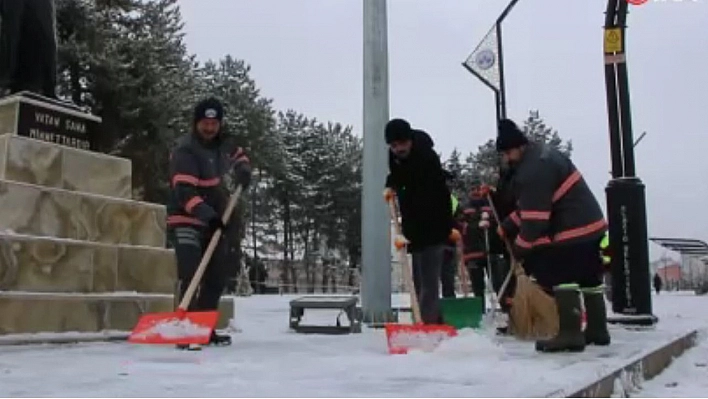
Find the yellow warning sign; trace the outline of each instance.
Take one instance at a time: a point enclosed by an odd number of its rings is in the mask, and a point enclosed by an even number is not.
[[[606,28],[604,34],[604,53],[610,53],[621,52],[623,51],[622,44],[622,32],[620,28]]]

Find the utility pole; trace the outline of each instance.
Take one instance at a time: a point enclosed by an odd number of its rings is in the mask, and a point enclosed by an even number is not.
[[[626,317],[620,316],[609,321],[627,324],[653,325],[659,320],[652,314],[651,284],[646,213],[645,186],[636,175],[631,115],[629,88],[626,58],[626,44],[625,37],[628,0],[608,0],[604,32],[604,53],[605,73],[612,166],[612,179],[606,188],[610,246],[612,254],[611,262],[613,311]]]
[[[361,290],[363,321],[372,326],[381,326],[385,323],[393,320],[391,305],[391,251],[390,218],[386,204],[382,196],[388,168],[388,150],[384,140],[384,129],[389,117],[388,47],[387,28],[387,0],[363,0],[363,172],[362,205],[362,277]]]

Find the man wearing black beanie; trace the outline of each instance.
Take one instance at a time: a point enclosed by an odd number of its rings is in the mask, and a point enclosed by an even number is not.
[[[194,109],[192,132],[178,139],[177,144],[170,156],[170,192],[167,208],[168,239],[174,248],[177,259],[179,285],[178,297],[182,299],[213,234],[219,229],[226,233],[227,226],[223,224],[221,218],[229,199],[229,188],[225,182],[234,176],[238,184],[245,188],[250,184],[251,174],[250,162],[243,149],[234,143],[235,138],[222,135],[223,105],[212,97],[199,102]],[[229,257],[228,234],[222,234],[221,239],[213,254],[202,280],[199,290],[189,307],[188,311],[217,310],[220,299],[226,285],[230,266],[239,260]],[[210,344],[227,345],[231,343],[231,336],[218,334],[213,330]],[[177,346],[182,349],[199,349],[199,346]]]
[[[603,268],[599,250],[607,225],[599,204],[580,173],[570,159],[557,150],[545,144],[530,142],[512,120],[501,120],[496,144],[504,159],[515,167],[512,185],[518,207],[502,223],[499,229],[500,236],[513,240],[513,250],[518,259],[523,259],[524,268],[541,286],[554,295],[557,306],[559,319],[559,331],[556,337],[536,342],[536,349],[543,352],[582,351],[586,344],[606,345],[610,343],[602,285]],[[587,315],[587,325],[585,331],[581,331],[581,291]]]
[[[439,286],[445,248],[449,239],[456,241],[460,240],[460,233],[454,229],[451,196],[438,155],[433,149],[434,143],[428,134],[419,130],[412,129],[409,123],[402,119],[393,119],[385,127],[385,140],[389,147],[389,170],[384,197],[387,201],[398,199],[401,214],[403,234],[408,243],[408,249],[412,256],[412,264],[415,288],[417,293],[423,322],[427,324],[437,324],[442,322],[439,305]]]

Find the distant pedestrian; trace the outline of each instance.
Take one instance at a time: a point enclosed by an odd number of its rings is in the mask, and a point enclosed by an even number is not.
[[[663,282],[661,278],[658,273],[655,273],[653,280],[653,282],[654,288],[658,296],[662,288],[663,284]]]

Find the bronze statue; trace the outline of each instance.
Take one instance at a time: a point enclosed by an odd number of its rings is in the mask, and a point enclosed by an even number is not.
[[[43,95],[50,98],[56,99],[57,63],[56,13],[54,0],[0,0],[0,86],[7,94],[11,94],[23,91],[28,91]]]

